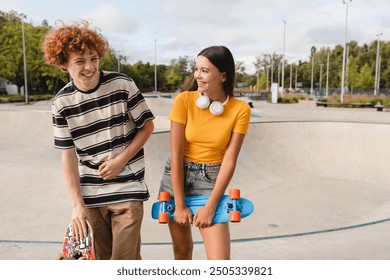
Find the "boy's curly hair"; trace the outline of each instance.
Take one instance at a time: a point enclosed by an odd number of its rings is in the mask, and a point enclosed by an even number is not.
[[[84,19],[79,22],[76,22],[70,25],[66,25],[63,21],[59,21],[61,26],[53,28],[48,32],[44,38],[42,47],[43,49],[45,61],[49,64],[60,66],[68,62],[69,54],[74,52],[84,54],[86,49],[95,50],[101,59],[106,54],[109,48],[108,42],[94,28],[90,28],[90,23]]]

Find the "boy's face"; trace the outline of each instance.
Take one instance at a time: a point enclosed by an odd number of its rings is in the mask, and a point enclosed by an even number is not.
[[[79,90],[83,91],[87,91],[95,88],[99,81],[99,64],[100,60],[98,55],[96,51],[87,49],[84,54],[77,53],[73,52],[69,54],[68,62],[61,67],[67,70],[72,78],[74,83]]]

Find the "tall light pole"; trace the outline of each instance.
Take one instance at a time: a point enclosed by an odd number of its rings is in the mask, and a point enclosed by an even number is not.
[[[321,62],[320,67],[320,72],[319,87],[320,94],[321,96],[322,88],[322,69],[323,65]]]
[[[273,62],[273,55],[274,54],[270,55],[271,67],[271,87],[273,83],[274,70],[273,72],[274,69]]]
[[[380,72],[381,68],[380,70],[381,60],[381,55],[379,56],[378,71],[378,91],[379,93],[380,85],[380,76],[381,70]]]
[[[291,60],[290,67],[290,89],[289,89],[292,93],[293,89],[293,81],[292,83],[293,77],[293,64],[292,60],[296,59],[295,58],[291,56],[291,57],[288,58]]]
[[[342,75],[341,94],[341,98],[340,102],[343,103],[343,98],[345,90],[344,85],[345,81],[345,77],[346,59],[346,54],[347,36],[347,29],[348,17],[348,13],[349,3],[353,2],[351,1],[353,0],[342,0],[342,3],[346,5],[346,15],[345,26],[344,43],[343,60],[342,71]]]
[[[155,66],[154,71],[155,73],[154,72],[155,86],[155,92],[157,92],[157,58],[156,43],[157,39],[153,40],[155,41]]]
[[[285,64],[284,66],[285,56],[285,44],[286,28],[286,22],[283,18],[284,25],[284,29],[283,44],[283,49],[282,66],[282,86],[281,84],[282,92],[282,96],[283,98],[284,86],[284,70]]]
[[[383,33],[380,33],[376,35],[378,37],[377,44],[376,64],[375,73],[375,82],[374,91],[374,95],[377,95],[379,88],[379,61],[380,43],[380,38],[382,34]]]
[[[314,89],[313,90],[314,74],[314,58],[315,48],[314,45],[311,49],[311,58],[312,62],[311,77],[311,82],[310,97],[313,97]]]
[[[259,76],[260,72],[260,63],[256,65],[256,93],[258,93]]]
[[[327,56],[327,63],[326,78],[326,97],[328,97],[329,91],[329,60],[330,54],[328,49]]]
[[[114,49],[114,55],[116,55],[117,61],[117,72],[121,73],[120,72],[120,67],[121,69],[120,62],[120,55],[119,51],[115,51]]]
[[[269,75],[269,68],[270,68],[267,62],[266,67],[266,73],[267,71],[266,79],[267,83],[266,90],[268,93],[269,89],[269,80],[270,82]]]
[[[22,14],[21,16],[22,30],[22,36],[23,54],[24,72],[24,87],[25,99],[25,103],[29,103],[28,89],[27,74],[27,67],[26,56],[25,37],[25,33],[24,22],[23,18],[25,18],[25,15]]]

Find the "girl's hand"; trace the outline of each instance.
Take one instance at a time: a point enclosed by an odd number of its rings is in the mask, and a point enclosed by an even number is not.
[[[194,216],[194,225],[197,227],[202,228],[209,227],[212,225],[212,221],[214,217],[215,213],[215,207],[211,207],[206,205],[198,210],[196,214]]]
[[[183,226],[187,226],[192,224],[193,223],[192,214],[191,210],[189,208],[185,207],[186,208],[176,208],[174,214],[174,221],[178,224]]]

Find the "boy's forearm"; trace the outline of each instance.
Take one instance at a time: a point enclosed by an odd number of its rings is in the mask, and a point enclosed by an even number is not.
[[[64,174],[65,182],[68,188],[72,202],[72,207],[80,206],[84,206],[84,200],[83,202],[80,186],[80,178],[78,168],[78,161],[77,156],[73,148],[72,150],[64,150],[62,153],[62,165]]]
[[[136,135],[132,141],[119,156],[120,157],[123,164],[124,165],[130,160],[142,149],[154,130],[154,124],[152,120],[148,120],[144,125],[137,133]]]

